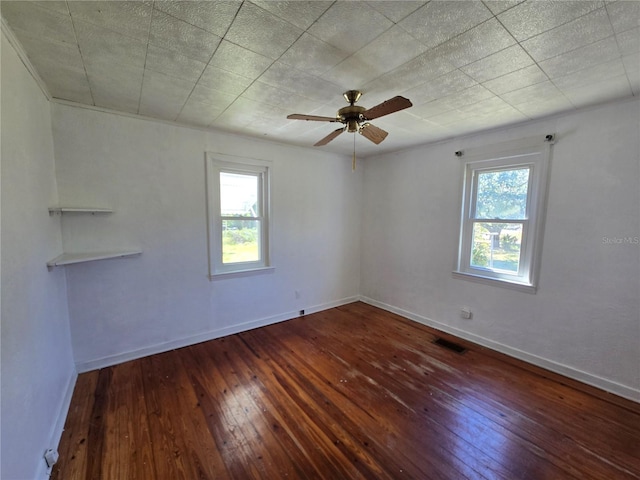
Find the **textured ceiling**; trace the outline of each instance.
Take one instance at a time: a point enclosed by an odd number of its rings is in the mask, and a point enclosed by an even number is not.
[[[387,151],[540,117],[614,99],[640,95],[640,0],[578,0],[336,1],[1,1],[1,14],[54,98],[192,125],[222,129],[308,147],[335,129],[335,124],[287,120],[287,113],[335,116],[337,109],[346,105],[341,92],[358,88],[364,93],[358,104],[368,108],[398,94],[409,98],[415,106],[372,122],[391,133],[379,146],[358,135],[357,148],[361,154]],[[343,134],[322,149],[347,153],[353,148],[352,134]]]

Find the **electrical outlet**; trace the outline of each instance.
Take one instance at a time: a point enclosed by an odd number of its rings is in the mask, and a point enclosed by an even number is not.
[[[304,316],[305,314],[305,310],[303,309],[304,310],[300,310],[299,313],[300,316]]]
[[[47,449],[44,454],[44,458],[48,468],[51,469],[53,466],[57,461],[59,457],[59,455],[57,451],[53,449]]]

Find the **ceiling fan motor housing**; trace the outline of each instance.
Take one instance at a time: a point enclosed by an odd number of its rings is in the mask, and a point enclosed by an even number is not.
[[[343,124],[344,122],[347,126],[347,131],[352,133],[358,131],[358,123],[363,120],[362,115],[366,110],[366,108],[360,106],[350,105],[340,109],[338,112],[338,117]]]

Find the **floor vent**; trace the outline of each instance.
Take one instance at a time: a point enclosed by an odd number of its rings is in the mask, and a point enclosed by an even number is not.
[[[434,342],[436,344],[460,354],[464,353],[467,349],[460,345],[450,341],[441,338],[437,338]]]

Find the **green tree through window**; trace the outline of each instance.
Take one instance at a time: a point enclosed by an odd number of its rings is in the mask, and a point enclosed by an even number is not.
[[[515,169],[481,172],[477,173],[477,189],[475,213],[475,219],[479,221],[474,224],[474,241],[471,264],[475,266],[517,272],[519,268],[520,256],[520,241],[522,233],[522,225],[518,223],[502,223],[496,220],[506,219],[513,220],[522,220],[526,218],[527,212],[527,197],[530,168]]]
[[[478,179],[476,209],[476,218],[495,219],[499,218],[506,219],[525,219],[526,212],[527,196],[529,180],[529,168],[516,169],[484,172],[478,173]]]

